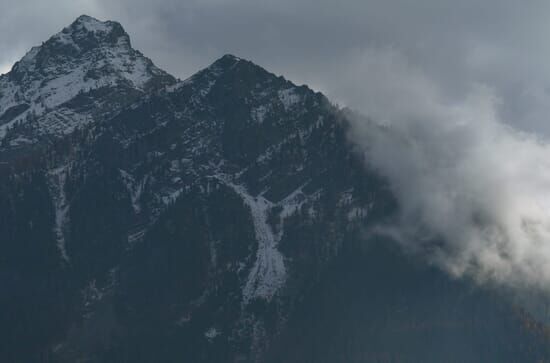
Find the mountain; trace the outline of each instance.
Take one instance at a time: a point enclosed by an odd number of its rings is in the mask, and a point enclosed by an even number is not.
[[[16,148],[35,143],[46,138],[59,138],[86,124],[111,115],[156,88],[176,82],[174,78],[158,68],[148,59],[131,47],[130,38],[121,25],[115,22],[102,22],[88,16],[82,16],[70,25],[38,47],[33,47],[20,61],[15,64],[9,73],[0,77],[0,137],[3,149]]]
[[[0,81],[0,227],[0,282],[6,292],[0,299],[0,360],[6,362],[335,362],[544,361],[550,358],[549,336],[545,327],[492,291],[481,290],[470,283],[456,280],[403,254],[389,241],[365,235],[369,227],[393,219],[399,207],[385,179],[365,166],[363,158],[346,139],[350,129],[346,113],[330,103],[324,95],[274,75],[247,60],[227,54],[185,81],[176,80],[131,47],[129,38],[120,25],[83,16],[25,56]]]

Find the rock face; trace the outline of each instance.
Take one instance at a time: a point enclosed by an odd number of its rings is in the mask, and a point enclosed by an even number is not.
[[[448,279],[436,270],[421,268],[391,248],[389,241],[364,241],[364,229],[392,218],[398,206],[384,180],[366,167],[346,139],[347,117],[321,94],[278,77],[248,61],[227,54],[186,81],[177,81],[131,47],[129,38],[120,25],[83,16],[41,46],[34,48],[0,80],[0,248],[0,281],[6,292],[0,299],[0,360],[4,362],[327,362],[454,361],[527,361],[550,357],[544,328],[491,294]]]

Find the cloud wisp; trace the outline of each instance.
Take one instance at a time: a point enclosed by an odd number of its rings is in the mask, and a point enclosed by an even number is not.
[[[366,72],[361,79],[363,91],[356,94],[364,99],[363,110],[369,110],[370,119],[354,118],[350,139],[364,151],[368,164],[387,177],[400,205],[399,219],[395,225],[383,227],[379,232],[390,233],[406,248],[420,253],[455,276],[468,276],[482,282],[492,282],[508,286],[529,286],[545,289],[550,285],[550,144],[532,135],[516,130],[500,121],[498,110],[502,105],[491,89],[484,85],[474,84],[469,92],[458,102],[446,98],[435,83],[419,70],[408,64],[403,56],[393,50],[378,50],[364,53],[361,61]]]

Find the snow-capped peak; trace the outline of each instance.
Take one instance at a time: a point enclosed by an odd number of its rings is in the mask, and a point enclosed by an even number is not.
[[[131,93],[144,91],[151,83],[172,83],[173,78],[158,68],[147,58],[132,48],[129,37],[120,24],[112,21],[101,21],[83,14],[71,24],[39,46],[32,48],[12,69],[9,73],[0,77],[0,141],[5,137],[9,129],[26,122],[32,117],[38,124],[38,133],[42,135],[61,135],[70,133],[81,124],[91,121],[91,111],[84,112],[66,104],[77,96],[101,89],[108,89],[114,87],[123,87]],[[122,99],[110,107],[121,107],[126,100]],[[162,82],[151,82],[154,78]],[[102,100],[97,100],[100,108]]]
[[[121,55],[125,53],[133,54],[137,52],[131,48],[129,37],[120,24],[116,22],[108,21],[103,22],[91,17],[83,15],[61,31],[51,37],[40,46],[34,47],[18,62],[13,66],[10,79],[24,80],[33,76],[33,72],[39,71],[42,73],[46,72],[46,77],[52,71],[59,71],[63,64],[72,61],[81,60],[93,54],[95,61],[110,55],[108,50],[115,51]]]
[[[84,28],[86,31],[96,33],[104,33],[108,32],[112,30],[114,24],[119,25],[119,23],[110,21],[103,22],[93,17],[83,14],[76,19],[70,27],[77,28]]]

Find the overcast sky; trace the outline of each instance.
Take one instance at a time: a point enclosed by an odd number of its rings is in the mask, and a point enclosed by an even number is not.
[[[335,101],[364,111],[364,96],[362,90],[374,70],[367,68],[373,57],[390,53],[408,66],[416,68],[437,85],[450,100],[463,96],[472,83],[482,83],[495,89],[498,97],[502,99],[499,109],[505,120],[527,130],[534,130],[550,134],[550,127],[545,117],[549,113],[550,45],[546,38],[550,30],[550,2],[542,0],[523,2],[515,0],[418,0],[363,0],[359,1],[293,0],[265,1],[261,0],[52,0],[0,0],[0,72],[5,71],[32,46],[38,44],[73,21],[79,15],[85,13],[103,20],[118,20],[131,36],[134,46],[141,50],[161,67],[180,78],[185,78],[225,53],[231,53],[251,60],[298,83],[305,83],[328,94]]]

